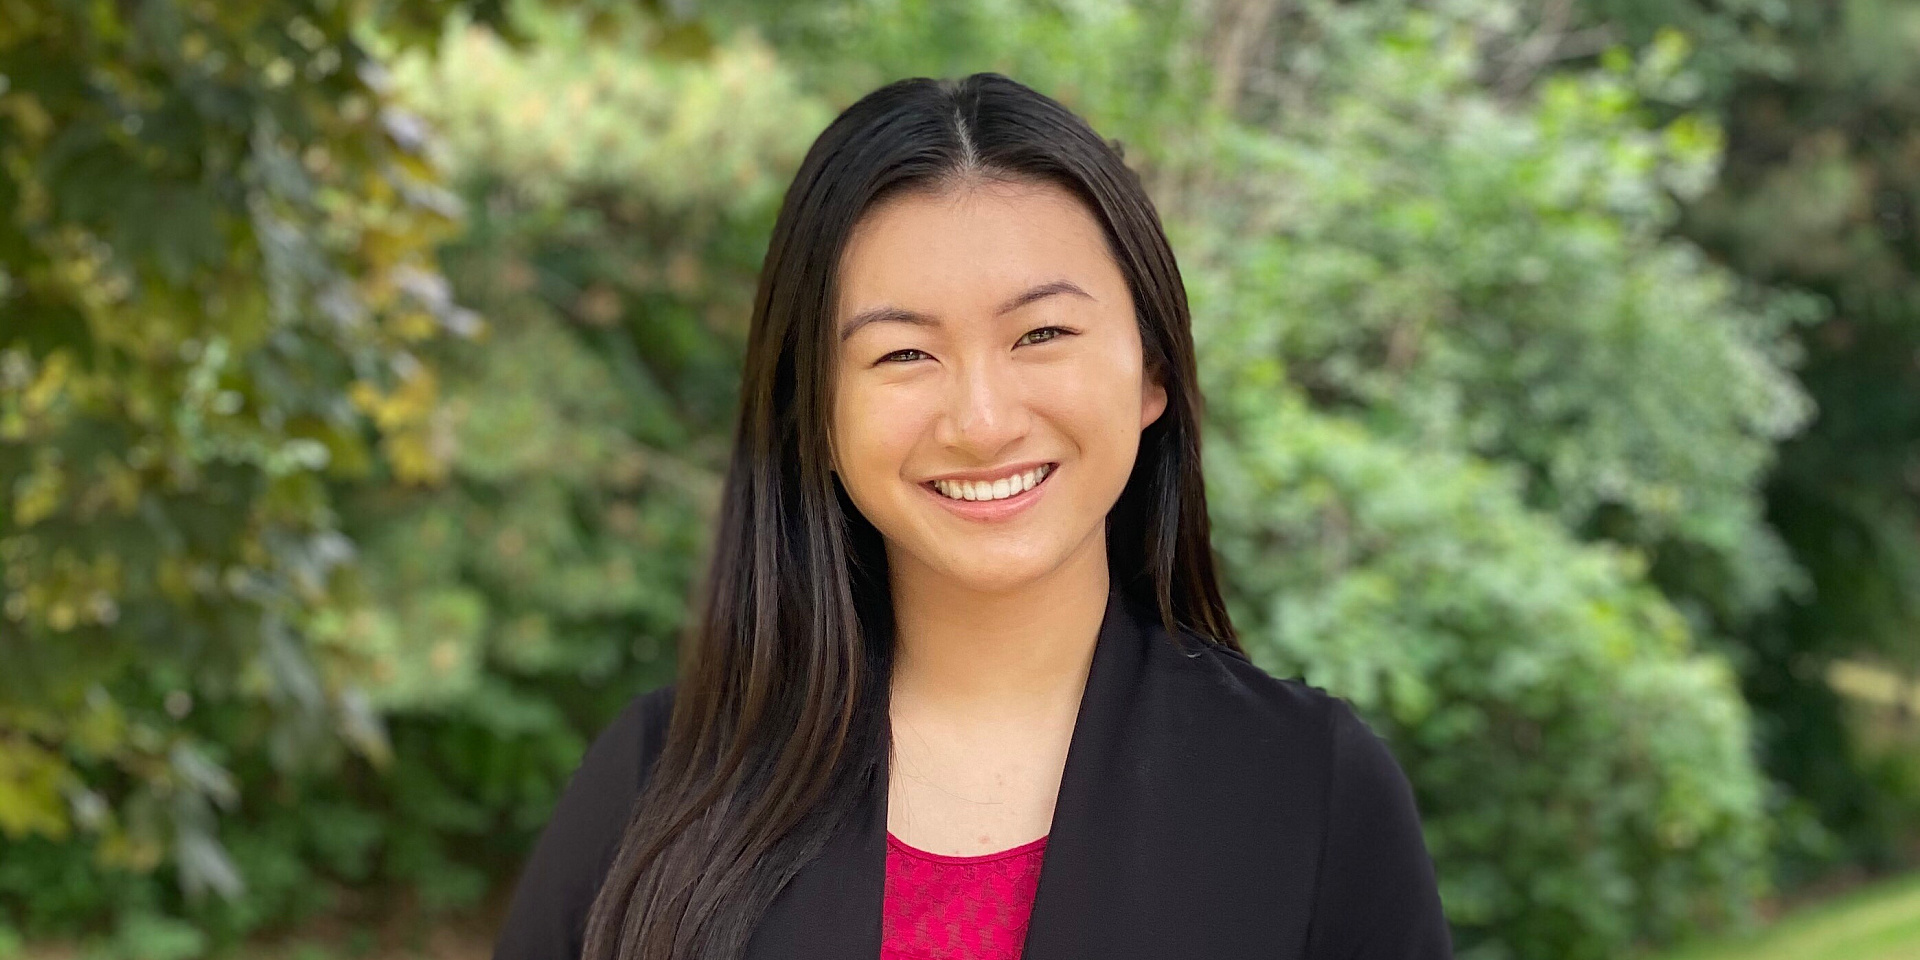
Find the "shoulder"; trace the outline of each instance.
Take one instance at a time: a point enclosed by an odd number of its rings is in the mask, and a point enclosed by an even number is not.
[[[561,793],[551,815],[524,863],[494,949],[494,960],[562,960],[578,956],[587,912],[611,863],[638,796],[663,745],[674,696],[673,684],[637,695],[595,735]]]
[[[657,727],[663,727],[671,712],[677,684],[669,683],[649,691],[634,695],[622,710],[607,726],[603,732],[617,732],[633,735],[644,735]]]
[[[670,684],[633,697],[593,738],[563,792],[549,830],[604,851],[619,834],[663,746],[672,709],[675,686]]]
[[[658,755],[663,745],[672,713],[677,684],[670,683],[635,696],[600,735],[600,739],[609,741],[608,747],[632,764],[635,786],[643,784],[652,760]]]
[[[1329,814],[1342,805],[1349,809],[1363,798],[1383,809],[1412,805],[1409,781],[1386,739],[1378,734],[1350,700],[1302,678],[1277,676],[1254,663],[1247,655],[1224,644],[1183,631],[1181,652],[1172,655],[1187,662],[1206,688],[1195,699],[1214,715],[1208,719],[1235,729],[1267,732],[1278,739],[1305,745],[1317,758]]]
[[[1442,960],[1451,956],[1451,936],[1437,890],[1437,870],[1426,846],[1420,812],[1411,783],[1387,743],[1347,699],[1298,678],[1275,677],[1232,648],[1187,635],[1184,652],[1172,655],[1195,665],[1208,684],[1208,707],[1215,722],[1241,723],[1272,732],[1274,740],[1291,740],[1317,759],[1311,788],[1318,796],[1319,844],[1310,934],[1309,956]]]
[[[1277,676],[1256,665],[1243,653],[1215,643],[1210,649],[1234,682],[1254,695],[1272,712],[1312,716],[1321,727],[1336,758],[1352,759],[1358,754],[1373,754],[1384,748],[1384,740],[1375,733],[1350,700],[1302,678]]]
[[[1163,662],[1179,662],[1180,672],[1203,687],[1196,699],[1205,709],[1232,714],[1214,719],[1246,729],[1282,729],[1296,736],[1306,735],[1329,749],[1355,723],[1363,724],[1349,701],[1298,676],[1279,676],[1254,663],[1246,654],[1224,643],[1182,629],[1178,644],[1168,644],[1163,630],[1156,626],[1152,631]]]
[[[669,684],[632,697],[619,713],[596,733],[572,776],[569,793],[606,797],[609,807],[624,808],[643,787],[652,762],[663,747],[676,686]]]

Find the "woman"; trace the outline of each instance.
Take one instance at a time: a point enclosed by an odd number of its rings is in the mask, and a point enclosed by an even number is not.
[[[676,684],[639,697],[591,746],[524,869],[496,949],[496,960],[864,958],[1444,958],[1451,947],[1415,805],[1402,769],[1346,702],[1302,681],[1272,678],[1241,654],[1215,581],[1199,457],[1200,406],[1184,288],[1152,204],[1116,149],[1060,104],[997,74],[899,81],[860,99],[819,136],[786,195],[763,268],[750,329],[741,408],[710,567]]]

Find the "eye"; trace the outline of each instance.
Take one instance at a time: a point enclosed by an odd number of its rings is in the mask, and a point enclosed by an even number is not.
[[[1021,342],[1042,343],[1057,339],[1062,335],[1071,335],[1074,331],[1059,326],[1047,326],[1030,331],[1021,338]],[[1043,337],[1037,340],[1027,341],[1027,337],[1032,337],[1036,334],[1046,334],[1050,332],[1054,335]]]
[[[923,352],[913,348],[909,348],[892,352],[880,358],[879,363],[894,362],[907,362],[905,361],[895,361],[891,358],[899,357],[903,355],[917,355],[921,357],[927,356]]]

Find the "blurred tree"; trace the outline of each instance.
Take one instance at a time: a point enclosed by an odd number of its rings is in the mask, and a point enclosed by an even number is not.
[[[521,697],[480,667],[488,638],[512,672],[572,675],[670,659],[636,640],[627,659],[600,643],[554,648],[545,619],[593,618],[634,607],[672,621],[695,511],[612,503],[610,533],[638,535],[622,555],[576,556],[508,599],[532,600],[488,623],[480,595],[434,579],[434,560],[466,561],[459,512],[392,517],[464,475],[525,484],[483,493],[497,520],[495,577],[530,575],[516,511],[549,521],[571,507],[536,490],[589,481],[613,496],[671,472],[670,460],[605,432],[525,462],[509,450],[529,424],[483,405],[537,394],[528,386],[448,403],[443,362],[460,373],[512,355],[446,353],[446,341],[486,340],[478,315],[456,304],[434,258],[460,210],[428,154],[429,128],[395,98],[385,64],[409,50],[435,48],[450,16],[525,40],[498,0],[218,4],[161,1],[134,5],[0,3],[0,446],[0,564],[6,588],[0,634],[0,935],[109,921],[143,956],[195,954],[221,939],[334,902],[316,872],[356,884],[398,878],[437,903],[471,901],[493,876],[447,851],[493,837],[496,818],[513,814],[508,851],[517,854],[604,712],[550,690],[545,698]],[[646,42],[626,51],[676,61],[708,55],[706,25],[661,2],[626,4],[571,2],[595,29],[645,22]],[[620,394],[587,376],[551,409],[590,415]],[[171,861],[180,886],[153,882],[153,869]],[[669,275],[701,270],[689,252]]]
[[[1798,6],[1781,33],[1794,59],[1785,76],[1743,71],[1724,103],[1730,137],[1726,168],[1715,190],[1691,206],[1684,229],[1747,276],[1819,296],[1829,309],[1824,321],[1801,337],[1808,358],[1802,375],[1822,414],[1811,429],[1787,447],[1768,488],[1771,515],[1812,577],[1817,590],[1752,630],[1747,695],[1767,717],[1768,766],[1812,802],[1839,839],[1833,857],[1883,868],[1901,862],[1899,840],[1920,835],[1920,795],[1882,788],[1845,721],[1837,694],[1823,682],[1827,664],[1840,657],[1864,657],[1913,675],[1920,668],[1920,441],[1920,3],[1871,1]]]
[[[430,41],[453,2],[0,3],[0,492],[4,602],[0,615],[0,885],[11,907],[30,895],[84,917],[114,880],[86,883],[90,897],[35,872],[55,850],[89,850],[99,876],[139,876],[170,862],[187,897],[239,893],[246,882],[218,836],[216,814],[242,802],[230,763],[261,754],[282,774],[335,762],[344,748],[383,761],[389,744],[352,663],[326,659],[305,642],[318,614],[341,602],[333,575],[355,552],[339,531],[324,479],[381,472],[399,485],[438,483],[445,476],[449,425],[437,406],[437,376],[417,355],[423,342],[480,332],[477,317],[453,304],[432,255],[456,208],[421,151],[427,131],[389,98],[385,71],[354,30],[372,24],[398,44]]]
[[[1825,681],[1827,666],[1843,656],[1870,660],[1913,676],[1920,667],[1920,453],[1920,158],[1920,4],[1909,0],[1852,0],[1846,3],[1642,3],[1635,0],[1583,0],[1557,31],[1544,17],[1528,26],[1535,35],[1563,38],[1596,28],[1633,44],[1675,27],[1699,40],[1680,87],[1723,118],[1728,140],[1721,174],[1706,192],[1687,198],[1677,229],[1748,279],[1798,294],[1816,306],[1819,322],[1797,334],[1803,381],[1820,414],[1785,447],[1765,487],[1767,514],[1811,585],[1757,619],[1723,621],[1741,640],[1737,658],[1747,697],[1759,713],[1765,765],[1823,824],[1784,847],[1783,876],[1793,879],[1841,861],[1888,867],[1899,860],[1900,839],[1920,833],[1920,797],[1883,781],[1847,724],[1840,696]]]
[[[1809,403],[1787,368],[1796,358],[1782,332],[1805,313],[1797,301],[1770,299],[1667,235],[1679,212],[1673,198],[1697,195],[1710,184],[1721,140],[1712,120],[1687,114],[1659,124],[1639,104],[1644,90],[1661,88],[1686,54],[1678,34],[1666,34],[1636,62],[1621,50],[1605,69],[1554,78],[1518,109],[1504,109],[1475,82],[1482,54],[1470,35],[1479,14],[1442,38],[1423,39],[1411,29],[1342,53],[1354,26],[1324,31],[1318,54],[1337,65],[1302,79],[1281,63],[1268,89],[1311,82],[1311,113],[1269,103],[1286,137],[1231,154],[1215,166],[1203,220],[1228,229],[1207,251],[1237,273],[1288,281],[1245,282],[1230,312],[1267,318],[1241,328],[1219,357],[1282,355],[1291,377],[1323,408],[1360,412],[1374,429],[1420,444],[1460,448],[1524,468],[1528,501],[1583,538],[1616,542],[1650,554],[1657,582],[1705,634],[1770,606],[1800,576],[1763,516],[1758,488],[1778,443],[1807,422]],[[1376,3],[1365,23],[1430,22],[1421,14]]]

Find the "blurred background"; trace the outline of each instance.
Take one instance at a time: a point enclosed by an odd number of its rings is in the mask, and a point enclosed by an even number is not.
[[[1920,947],[1920,0],[826,0],[250,0],[0,0],[0,958],[485,957],[518,867],[590,738],[633,696],[667,682],[716,499],[757,269],[787,180],[819,129],[862,93],[897,77],[998,70],[1061,100],[1119,143],[1158,203],[1190,288],[1206,400],[1208,492],[1233,615],[1258,663],[1346,696],[1390,743],[1414,783],[1460,957],[1472,960],[1721,957],[1905,960]]]

